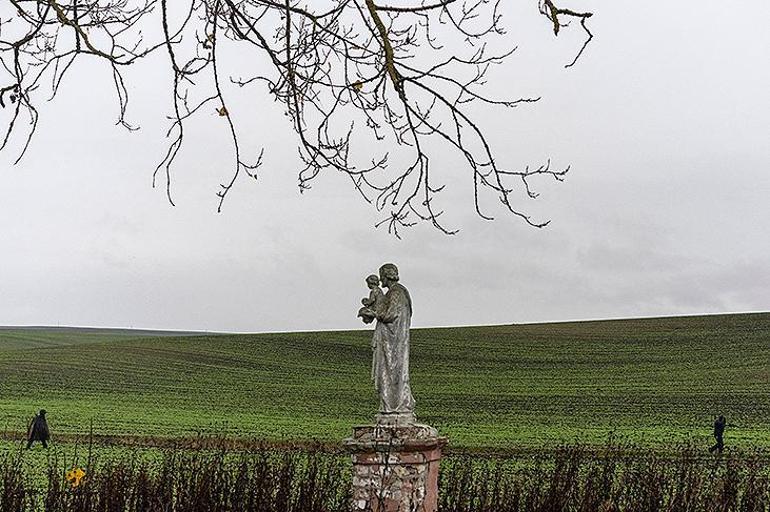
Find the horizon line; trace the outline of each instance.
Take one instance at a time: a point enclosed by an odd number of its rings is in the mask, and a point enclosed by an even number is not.
[[[0,331],[5,330],[19,329],[32,330],[36,329],[65,330],[96,330],[125,331],[187,335],[220,335],[243,334],[278,334],[324,332],[370,331],[371,327],[366,327],[355,329],[350,328],[311,330],[307,329],[289,330],[245,331],[209,330],[131,327],[67,325],[1,325]],[[443,325],[437,325],[413,327],[411,329],[441,329],[510,326],[544,325],[551,324],[601,322],[662,319],[745,315],[770,313],[770,311],[737,311],[731,312],[681,314],[642,316],[594,318],[579,318],[556,320],[483,324]]]

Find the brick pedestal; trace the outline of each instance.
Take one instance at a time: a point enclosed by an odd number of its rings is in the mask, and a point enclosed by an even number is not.
[[[447,442],[446,438],[438,436],[437,430],[427,425],[394,423],[354,427],[353,437],[347,439],[343,442],[352,454],[353,470],[353,495],[352,510],[358,512],[436,512],[438,503],[438,474],[441,451]]]

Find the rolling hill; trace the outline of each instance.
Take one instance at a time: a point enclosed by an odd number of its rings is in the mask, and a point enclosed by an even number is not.
[[[727,415],[729,443],[770,446],[770,313],[753,314],[430,329],[414,329],[412,336],[412,382],[419,420],[436,426],[458,447],[542,446],[578,440],[601,444],[611,432],[646,445],[708,438],[714,414]],[[370,331],[229,335],[163,335],[153,332],[30,329],[0,329],[0,429],[23,432],[27,420],[38,408],[47,408],[53,434],[86,432],[92,422],[96,434],[171,437],[217,432],[232,436],[336,442],[349,434],[352,425],[371,422],[378,402],[369,380]]]

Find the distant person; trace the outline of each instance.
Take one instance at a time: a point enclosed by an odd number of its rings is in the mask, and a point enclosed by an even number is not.
[[[42,408],[36,416],[33,419],[29,427],[27,449],[30,449],[34,441],[40,441],[45,449],[47,447],[47,443],[50,437],[49,429],[46,418],[46,411]]]
[[[709,448],[709,450],[712,454],[715,450],[722,454],[724,448],[723,436],[726,425],[726,420],[724,416],[720,415],[714,423],[714,431],[713,435],[716,441],[715,445]]]

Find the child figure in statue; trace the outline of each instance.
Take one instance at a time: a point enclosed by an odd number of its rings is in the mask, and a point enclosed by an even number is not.
[[[374,321],[378,308],[382,307],[384,300],[384,294],[382,290],[379,286],[380,283],[378,275],[369,275],[366,279],[366,283],[370,291],[369,297],[365,297],[361,301],[364,307],[360,308],[357,316],[362,318],[363,322],[368,324]]]
[[[366,297],[361,300],[363,307],[359,309],[358,316],[367,324],[372,323],[375,319],[378,311],[384,307],[384,301],[385,297],[381,288],[379,287],[380,281],[378,275],[369,275],[366,279],[366,283],[370,290],[369,297]],[[372,362],[371,377],[374,382],[375,379],[375,370],[376,348],[375,337],[373,337],[372,342],[373,361]]]

